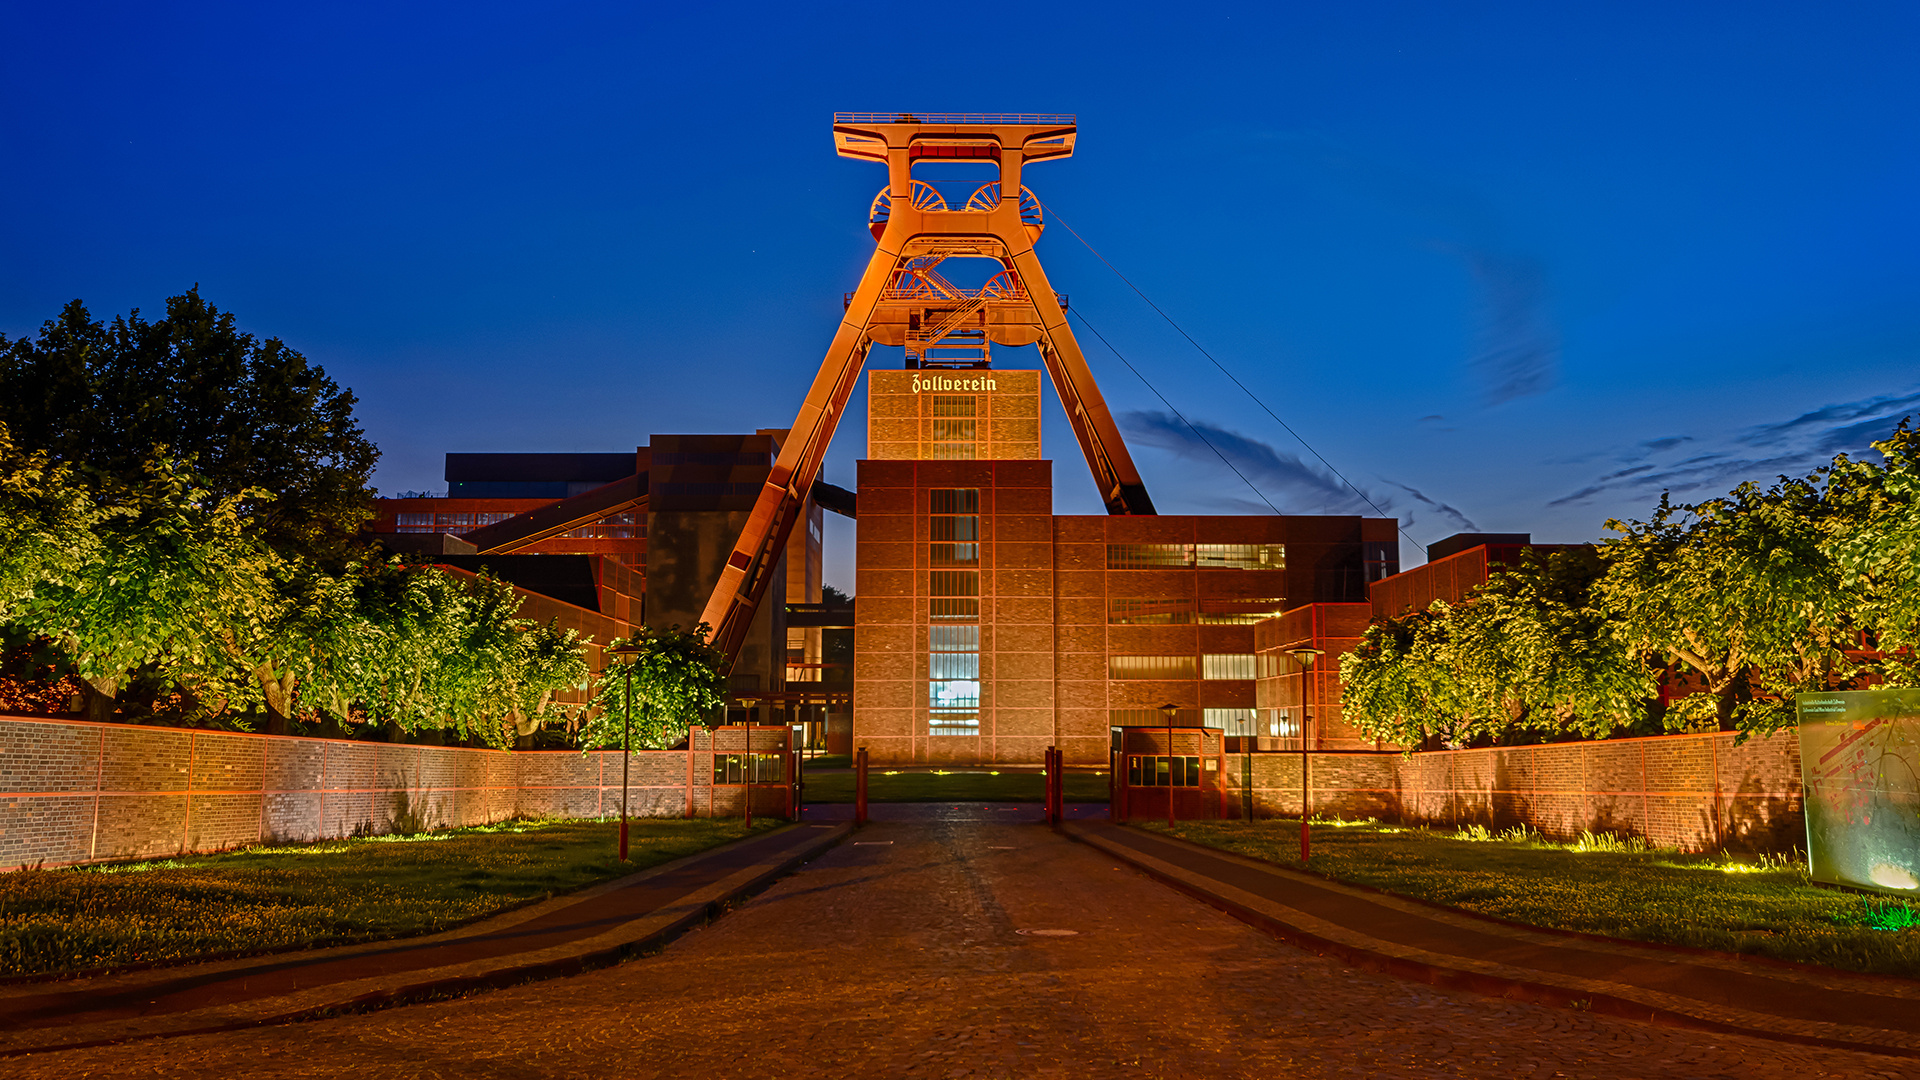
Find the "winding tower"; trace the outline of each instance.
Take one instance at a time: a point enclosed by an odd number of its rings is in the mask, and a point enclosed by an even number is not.
[[[737,654],[821,468],[824,456],[873,345],[904,347],[908,368],[988,368],[992,346],[1036,345],[1110,515],[1153,515],[1155,510],[1033,247],[1045,229],[1044,206],[1022,182],[1025,165],[1072,156],[1078,132],[1071,114],[971,114],[837,113],[832,127],[839,156],[885,164],[889,180],[870,206],[869,223],[877,245],[771,471],[701,616],[714,629],[713,644],[733,659]],[[933,184],[915,178],[915,168],[959,163],[997,166],[999,180],[979,186],[962,206],[950,206]],[[994,259],[1002,268],[977,289],[955,285],[939,272],[949,259]]]

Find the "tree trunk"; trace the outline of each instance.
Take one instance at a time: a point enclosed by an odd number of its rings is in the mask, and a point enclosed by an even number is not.
[[[111,722],[117,706],[118,679],[82,678],[84,714],[87,720],[97,722]]]
[[[271,735],[286,735],[290,733],[291,697],[296,680],[293,672],[289,671],[279,676],[275,676],[271,663],[263,663],[254,668],[254,674],[262,689],[267,715],[265,733]]]

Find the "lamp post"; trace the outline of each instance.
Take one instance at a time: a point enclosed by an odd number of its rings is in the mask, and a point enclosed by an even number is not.
[[[1175,823],[1174,791],[1173,785],[1174,723],[1178,708],[1175,704],[1168,703],[1160,707],[1166,719],[1168,740],[1167,747],[1167,772],[1168,782],[1166,786],[1167,812],[1168,826],[1172,827]]]
[[[1251,785],[1251,766],[1257,719],[1257,712],[1248,715],[1240,725],[1243,753],[1243,809],[1245,822],[1250,826],[1253,821],[1253,799]]]
[[[622,772],[621,817],[619,833],[619,859],[627,862],[629,849],[628,820],[628,803],[631,723],[633,686],[633,668],[643,650],[631,640],[608,650],[615,656],[624,659],[625,685],[623,736],[622,747],[623,753]]]
[[[1304,866],[1310,858],[1310,764],[1308,736],[1310,728],[1310,713],[1307,703],[1312,662],[1324,652],[1316,648],[1302,647],[1285,650],[1302,666],[1301,717],[1300,726],[1300,744],[1302,779],[1302,807],[1300,840],[1301,860]]]

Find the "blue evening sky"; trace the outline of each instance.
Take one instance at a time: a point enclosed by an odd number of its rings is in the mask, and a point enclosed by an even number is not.
[[[1892,3],[944,5],[49,5],[9,0],[0,11],[0,333],[27,334],[77,296],[102,318],[199,286],[254,333],[282,337],[359,394],[362,423],[382,450],[381,490],[441,489],[444,451],[627,450],[652,433],[787,426],[872,247],[864,213],[884,171],[831,153],[833,110],[1071,110],[1081,117],[1079,156],[1030,170],[1031,188],[1422,544],[1471,526],[1559,541],[1596,538],[1608,517],[1644,515],[1663,489],[1693,500],[1865,447],[1920,405],[1919,6]],[[1039,247],[1057,287],[1284,512],[1354,512],[1365,507],[1067,232],[1054,226]],[[1082,342],[1162,512],[1267,512],[1264,504],[1096,340]],[[1061,512],[1097,513],[1099,503],[1056,404],[1047,431]],[[858,408],[839,432],[826,478],[850,487],[865,438]],[[836,526],[828,580],[851,587],[849,526]],[[1002,367],[1036,363],[1021,349],[1000,354]]]

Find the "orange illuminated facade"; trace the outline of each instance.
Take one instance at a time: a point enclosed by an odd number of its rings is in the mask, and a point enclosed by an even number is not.
[[[864,746],[875,763],[1038,764],[1054,746],[1074,765],[1106,764],[1117,731],[1171,722],[1184,729],[1278,740],[1277,711],[1318,702],[1310,680],[1290,689],[1273,655],[1295,640],[1329,641],[1365,612],[1369,584],[1398,571],[1397,523],[1354,516],[1159,516],[1066,319],[1066,297],[1054,291],[1033,247],[1046,228],[1042,203],[1024,184],[1026,165],[1072,156],[1078,129],[1070,114],[840,114],[833,119],[838,154],[886,166],[887,181],[867,211],[876,246],[790,428],[745,435],[656,435],[623,467],[614,455],[449,455],[449,498],[383,500],[376,528],[390,540],[470,567],[512,557],[521,580],[543,579],[542,559],[592,558],[601,587],[616,566],[627,583],[600,592],[650,626],[708,624],[729,663],[730,711],[815,726],[839,751]],[[1051,383],[1107,514],[1054,515],[1052,462],[1041,459],[1043,383]],[[821,508],[857,518],[855,606],[830,609],[821,602]],[[822,460],[863,374],[867,381],[867,451],[852,492],[819,482]],[[959,163],[992,169],[993,182],[941,187],[938,168]],[[995,369],[992,348],[1033,345],[1038,370]],[[900,349],[900,368],[865,371],[875,345]],[[1320,740],[1344,740],[1335,711],[1321,710]],[[827,643],[851,629],[851,657],[843,664]]]
[[[1259,710],[1257,635],[1319,608],[1349,609],[1365,626],[1367,584],[1397,569],[1396,522],[1383,519],[1291,516],[1054,515],[1052,463],[1038,458],[1038,428],[1012,427],[1018,438],[1001,441],[994,426],[934,426],[964,411],[971,418],[1038,416],[1040,371],[969,371],[963,387],[918,371],[869,372],[869,458],[858,463],[857,597],[854,670],[854,736],[875,762],[942,764],[1033,763],[1058,745],[1072,764],[1107,761],[1112,729],[1162,723],[1164,704],[1176,705],[1175,724],[1242,734],[1254,730]],[[1013,448],[1022,454],[997,460],[980,453]]]

